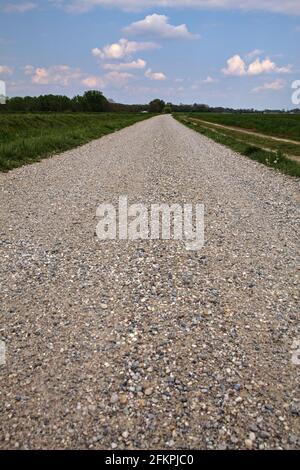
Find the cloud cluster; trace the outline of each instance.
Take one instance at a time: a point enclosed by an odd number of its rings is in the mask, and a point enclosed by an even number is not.
[[[68,86],[72,81],[77,80],[83,75],[79,68],[73,68],[67,65],[57,65],[46,68],[47,67],[40,67],[36,68],[31,65],[24,66],[24,71],[25,75],[31,76],[31,83],[39,85],[53,85]]]
[[[72,83],[79,83],[89,88],[103,88],[110,85],[116,88],[119,88],[127,84],[129,80],[135,77],[131,74],[123,71],[113,70],[102,75],[88,75],[80,70],[79,68],[73,68],[67,65],[55,65],[51,67],[35,67],[31,65],[26,65],[23,69],[25,75],[29,76],[32,84],[39,85],[51,85],[68,86]]]
[[[154,7],[169,8],[189,8],[194,9],[198,8],[209,9],[222,9],[247,11],[263,11],[286,14],[300,15],[300,4],[299,0],[290,0],[286,1],[280,0],[114,0],[113,2],[110,0],[65,0],[63,3],[68,10],[79,13],[91,10],[96,7],[103,7],[118,8],[129,11],[140,11],[145,9]]]
[[[139,21],[135,21],[123,29],[125,36],[117,41],[92,49],[91,53],[97,59],[96,63],[103,70],[90,75],[77,68],[66,65],[55,65],[47,67],[35,67],[31,65],[24,67],[24,72],[31,84],[40,85],[58,85],[64,87],[74,83],[90,88],[120,87],[138,87],[140,79],[151,87],[163,88],[164,92],[168,87],[168,82],[162,87],[160,82],[167,80],[167,76],[152,64],[139,57],[144,56],[140,51],[150,51],[162,47],[155,41],[161,39],[168,39],[192,40],[201,37],[190,32],[186,24],[171,24],[168,15],[154,13],[141,16]],[[141,10],[152,6],[196,8],[209,8],[237,9],[246,11],[257,10],[263,10],[282,13],[300,14],[300,0],[288,0],[284,2],[276,0],[113,0],[55,0],[45,0],[53,5],[68,6],[69,10],[80,12],[88,11],[95,7],[119,7],[126,10]],[[292,66],[280,66],[274,62],[280,60],[267,57],[263,50],[255,49],[244,56],[236,54],[229,58],[226,65],[222,70],[223,75],[241,77],[258,77],[265,74],[287,74],[292,72]],[[13,3],[4,3],[2,10],[8,13],[26,13],[38,7],[39,1],[19,1],[11,0]],[[257,80],[256,87],[251,90],[256,93],[280,90],[285,86],[286,82],[271,76],[270,81],[259,86],[261,79]],[[202,80],[200,79],[191,86],[192,90],[209,89],[209,85],[218,82],[218,78],[204,75]],[[10,75],[13,71],[10,67],[0,64],[0,75]],[[131,35],[135,40],[125,39]],[[162,45],[167,43],[161,41]],[[178,82],[183,79],[174,80]],[[192,83],[192,79],[187,79]],[[181,87],[182,91],[186,89]]]
[[[107,60],[116,60],[116,63],[103,63],[102,66],[104,70],[111,70],[111,72],[105,75],[104,82],[119,86],[128,82],[129,78],[134,78],[134,75],[124,72],[125,70],[142,69],[146,68],[146,61],[142,59],[133,60],[129,62],[120,62],[120,60],[130,57],[137,52],[144,50],[149,50],[161,47],[157,43],[151,42],[143,42],[129,41],[128,39],[122,38],[117,43],[108,44],[101,49],[97,48],[92,49],[92,55],[97,58],[99,58],[104,61]],[[148,68],[144,75],[151,80],[161,81],[166,79],[166,75],[161,72],[152,72],[151,68]],[[87,85],[90,78],[90,83],[94,82],[96,77],[90,77],[84,80]]]
[[[134,77],[132,74],[126,72],[112,71],[102,76],[89,76],[82,79],[81,82],[84,85],[89,88],[95,88],[97,87],[104,88],[108,85],[111,85],[116,88],[120,88],[127,84],[130,79]]]
[[[264,11],[276,13],[295,15],[300,15],[300,4],[299,0],[290,0],[286,1],[278,0],[114,0],[113,2],[110,0],[47,0],[50,4],[64,7],[66,11],[79,13],[83,13],[91,10],[96,7],[117,8],[127,11],[141,11],[152,7],[169,8],[180,8],[203,9],[216,10],[214,9],[250,11]],[[5,3],[3,9],[4,11],[10,13],[22,13],[33,10],[38,7],[37,3],[22,1],[21,2]]]
[[[97,87],[101,88],[105,86],[105,83],[102,77],[94,76],[89,76],[81,80],[81,83],[88,88],[97,88]]]
[[[292,68],[291,66],[282,67],[278,67],[275,62],[272,61],[268,58],[261,60],[257,58],[251,63],[247,65],[245,61],[237,54],[227,60],[227,67],[222,69],[223,74],[229,76],[244,76],[246,75],[250,76],[259,75],[265,73],[290,73]]]
[[[142,59],[138,59],[130,62],[116,63],[107,63],[102,66],[106,70],[119,70],[137,69],[141,69],[145,68],[146,64],[146,61]]]
[[[116,43],[108,44],[101,49],[99,48],[92,48],[92,54],[96,57],[103,59],[121,59],[125,57],[131,56],[138,51],[154,49],[160,47],[159,45],[153,42],[143,42],[129,41],[128,39],[122,38]]]
[[[159,37],[167,39],[195,39],[199,37],[199,36],[191,33],[185,24],[174,26],[168,23],[169,18],[167,16],[154,13],[153,15],[148,15],[142,20],[133,23],[127,27],[123,30],[126,34],[133,35],[141,35],[146,36]]]
[[[279,79],[272,82],[266,83],[264,85],[254,88],[253,91],[257,93],[265,91],[276,91],[280,90],[284,88],[286,82],[283,80]]]

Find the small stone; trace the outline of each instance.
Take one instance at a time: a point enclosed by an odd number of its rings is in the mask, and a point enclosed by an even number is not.
[[[117,394],[113,394],[111,397],[110,402],[113,403],[113,404],[118,402],[119,400],[119,398]]]
[[[249,439],[254,442],[256,438],[256,436],[254,432],[250,432],[249,435]]]
[[[176,444],[175,443],[172,439],[170,441],[166,442],[166,446],[171,447],[172,447]]]
[[[259,432],[259,437],[263,439],[267,439],[270,435],[269,432],[265,431],[263,431],[263,430]]]
[[[188,287],[192,287],[193,283],[193,276],[190,274],[185,274],[182,278],[183,284],[187,286]]]
[[[253,447],[253,441],[249,439],[246,439],[245,441],[245,445],[247,449],[251,450]]]
[[[124,431],[122,434],[122,437],[126,439],[127,439],[129,435],[128,431]]]
[[[119,399],[120,403],[124,405],[126,404],[128,400],[126,395],[121,395]]]
[[[264,407],[265,410],[271,412],[271,414],[274,410],[274,407],[272,405],[268,404],[267,403]]]
[[[104,303],[101,303],[100,305],[101,309],[106,310],[108,307],[108,305]]]
[[[144,392],[145,395],[148,396],[152,395],[153,391],[153,389],[149,387],[150,388],[146,388]]]
[[[290,413],[294,416],[300,416],[300,409],[299,407],[295,405],[291,405],[290,408]]]
[[[249,426],[249,430],[255,433],[256,431],[257,433],[259,429],[258,427],[255,423],[253,423]]]
[[[297,436],[293,434],[290,434],[288,439],[289,443],[293,445],[297,444],[298,440]]]
[[[112,450],[113,449],[116,449],[118,447],[116,443],[113,442],[111,445]]]
[[[227,446],[226,443],[220,443],[218,446],[218,450],[223,451],[227,450]]]

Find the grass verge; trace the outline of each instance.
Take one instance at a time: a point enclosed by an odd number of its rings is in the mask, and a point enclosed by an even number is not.
[[[223,128],[216,128],[213,123],[205,121],[205,123],[200,123],[203,127],[207,127],[216,132],[233,138],[240,141],[257,146],[262,149],[271,151],[276,152],[280,151],[288,157],[294,159],[293,157],[300,157],[300,145],[295,144],[286,142],[279,141],[271,139],[266,136],[252,135],[247,133],[243,133],[242,129],[234,130]],[[193,122],[197,122],[197,119],[192,118],[188,118]]]
[[[180,122],[186,125],[192,129],[210,138],[216,142],[226,146],[237,152],[263,164],[289,175],[292,176],[300,177],[300,165],[298,162],[288,159],[280,150],[276,152],[265,150],[256,145],[249,144],[249,142],[238,139],[230,135],[225,135],[222,130],[212,129],[205,127],[200,123],[193,122],[188,116],[174,114],[174,117]]]
[[[194,117],[210,122],[227,126],[231,126],[264,134],[276,137],[300,141],[300,114],[258,114],[254,113],[248,114],[212,113],[193,113]]]
[[[5,172],[11,169],[27,164],[35,162],[50,156],[86,143],[91,140],[95,139],[133,124],[137,122],[151,117],[151,115],[114,113],[100,113],[49,114],[6,114],[0,115],[0,171]]]

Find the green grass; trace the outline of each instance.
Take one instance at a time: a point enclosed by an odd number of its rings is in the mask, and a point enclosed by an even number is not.
[[[6,114],[0,115],[0,171],[6,171],[26,164],[35,162],[41,159],[86,143],[91,140],[102,136],[123,128],[150,117],[152,115],[146,114],[100,113],[48,114]]]
[[[224,128],[219,128],[215,127],[212,123],[206,121],[205,124],[200,123],[203,127],[207,127],[214,131],[247,143],[268,150],[278,152],[276,151],[280,151],[284,154],[294,156],[300,156],[300,142],[299,145],[291,143],[279,141],[271,139],[267,136],[252,135],[247,133],[243,133],[241,129],[235,130]],[[188,118],[193,122],[197,122],[198,117],[194,121],[193,117]]]
[[[277,137],[300,141],[300,115],[284,114],[227,114],[205,113],[193,113],[191,116],[210,122],[225,125],[237,127]]]
[[[265,150],[257,145],[252,144],[247,141],[243,141],[240,139],[240,135],[235,137],[230,135],[226,135],[223,133],[223,129],[218,130],[216,129],[211,129],[202,125],[200,122],[196,123],[193,119],[186,115],[175,115],[173,116],[180,122],[186,125],[196,131],[210,138],[216,142],[226,146],[239,153],[288,175],[300,177],[300,164],[297,162],[289,159],[279,150],[276,152]]]

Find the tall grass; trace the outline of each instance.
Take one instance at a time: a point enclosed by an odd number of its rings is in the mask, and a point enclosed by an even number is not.
[[[91,140],[110,133],[150,117],[150,115],[139,114],[107,113],[100,114],[96,113],[92,114],[83,113],[65,114],[48,114],[6,114],[0,115],[0,171],[7,171],[25,164],[34,162],[46,157],[83,144]]]

